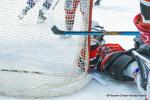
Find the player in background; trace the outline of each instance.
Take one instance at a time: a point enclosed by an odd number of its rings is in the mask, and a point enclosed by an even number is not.
[[[140,5],[141,13],[135,16],[134,21],[135,24],[141,34],[140,35],[140,36],[135,38],[137,47],[137,51],[142,55],[145,56],[150,57],[150,0],[140,0]],[[147,100],[150,100],[150,75],[149,77],[150,73],[148,76],[147,92]]]
[[[95,3],[95,5],[100,5],[101,0],[97,0]]]
[[[43,23],[47,18],[45,15],[46,13],[50,8],[53,2],[53,0],[45,0],[45,1],[42,6],[43,7],[39,10],[38,19],[38,23]],[[19,19],[23,19],[25,16],[26,14],[27,16],[28,11],[32,9],[38,1],[39,0],[28,0],[25,7],[19,15],[19,17],[18,15]]]
[[[141,34],[140,33],[140,38],[144,43],[145,46],[150,46],[150,0],[141,0],[140,3],[141,13],[136,16],[135,17],[134,22],[136,26],[140,32]]]
[[[76,10],[79,4],[80,4],[80,10],[82,14],[82,20],[84,24],[84,27],[87,27],[88,23],[87,25],[88,20],[87,22],[88,17],[87,19],[88,14],[88,10],[87,10],[89,6],[89,1],[87,0],[65,0],[65,13],[66,11],[65,20],[66,30],[68,31],[72,31],[73,29],[73,28],[75,17]],[[85,31],[87,31],[86,29]]]

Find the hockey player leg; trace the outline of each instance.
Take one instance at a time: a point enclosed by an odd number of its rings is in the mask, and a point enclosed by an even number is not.
[[[29,10],[33,8],[35,6],[36,0],[28,0],[27,3],[27,5],[25,7],[18,16],[19,19],[23,19],[27,14]]]
[[[103,44],[103,45],[99,47],[99,51],[98,51],[100,61],[99,59],[100,64],[99,62],[98,67],[98,69],[101,71],[103,71],[108,74],[113,78],[123,81],[134,81],[133,73],[138,67],[135,62],[135,60],[131,55],[131,50],[127,51],[126,51],[118,44],[114,44],[111,43],[107,44]]]
[[[79,3],[79,0],[65,0],[65,12],[66,16],[65,14],[65,20],[66,30],[68,31],[72,31],[73,29],[74,22],[76,9]],[[67,38],[71,36],[69,35],[65,35],[64,37],[66,38],[67,36]]]
[[[65,14],[65,20],[66,30],[68,31],[72,31],[73,29],[74,20],[75,16],[76,9],[78,5],[78,2],[75,2],[78,0],[66,0],[65,3],[65,12],[66,16]]]
[[[82,19],[83,25],[82,30],[85,31],[89,31],[87,30],[89,26],[88,27],[89,23],[88,25],[89,19],[88,21],[89,17],[88,19],[89,13],[87,9],[89,9],[88,6],[89,8],[89,3],[88,2],[90,1],[85,0],[81,0],[80,3],[80,10],[82,14]]]
[[[112,77],[119,80],[124,81],[134,81],[134,76],[133,72],[135,72],[135,70],[139,67],[137,66],[133,66],[136,65],[136,62],[134,62],[134,58],[129,54],[125,51],[125,52],[120,51],[122,52],[116,52],[112,54],[109,58],[106,57],[102,62],[102,66],[106,66],[104,67],[104,71],[110,75]],[[104,60],[107,59],[106,61]]]
[[[45,21],[47,18],[46,14],[47,16],[47,12],[50,8],[53,2],[53,0],[46,0],[43,4],[42,8],[39,10],[38,21],[36,22],[41,23],[45,22]]]
[[[90,56],[90,69],[88,70],[92,70],[96,68],[94,67],[98,67],[96,69],[100,70],[98,71],[103,71],[111,76],[116,79],[123,81],[134,81],[135,77],[135,75],[138,71],[139,68],[138,67],[137,63],[133,57],[132,56],[131,52],[133,49],[126,51],[118,44],[111,44],[113,43],[106,44],[102,41],[104,41],[103,36],[101,37],[97,36],[93,36],[92,43],[91,41]]]

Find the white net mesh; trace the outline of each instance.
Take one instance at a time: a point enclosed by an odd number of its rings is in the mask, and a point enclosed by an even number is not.
[[[68,16],[65,9],[65,0],[54,0],[54,1],[50,9],[46,12],[47,16],[47,20],[43,23],[37,24],[37,20],[39,20],[38,14],[40,9],[41,9],[44,1],[28,0],[28,2],[35,2],[35,6],[29,10],[21,21],[17,16],[22,9],[27,6],[26,1],[18,0],[0,0],[0,14],[1,12],[0,19],[1,23],[0,24],[0,89],[0,94],[5,95],[17,96],[24,97],[43,97],[56,96],[68,94],[77,91],[82,88],[91,80],[91,76],[87,74],[88,64],[88,36],[73,36],[70,38],[63,38],[63,36],[59,36],[55,35],[51,32],[51,28],[55,23],[58,27],[63,30],[68,30],[67,27],[71,27],[71,30],[89,30],[89,24],[90,6],[90,0],[81,0],[86,2],[86,13],[81,10],[81,4],[80,0],[69,0],[67,1],[72,1],[73,4],[78,4],[77,8],[74,12],[75,17],[72,19],[65,17]]]

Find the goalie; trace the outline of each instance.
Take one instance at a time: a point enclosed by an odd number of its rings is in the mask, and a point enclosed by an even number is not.
[[[90,63],[89,72],[90,72],[94,69],[96,69],[102,72],[104,72],[108,74],[114,78],[123,81],[134,81],[135,77],[135,76],[138,72],[139,68],[138,69],[138,65],[132,54],[132,50],[134,50],[134,48],[129,50],[125,50],[122,46],[116,43],[105,43],[104,34],[102,35],[96,35],[92,36],[91,40],[90,55]],[[95,21],[93,21],[92,24],[92,31],[100,32],[102,31],[106,31],[103,29],[105,28],[101,26]]]
[[[136,75],[139,69],[137,63],[131,53],[132,49],[126,51],[121,45],[112,43],[105,43],[104,39],[102,38],[105,36],[94,36],[92,40],[90,51],[90,67],[89,71],[94,69],[94,68],[102,72],[104,72],[108,74],[112,77],[119,80],[124,81],[134,81]]]

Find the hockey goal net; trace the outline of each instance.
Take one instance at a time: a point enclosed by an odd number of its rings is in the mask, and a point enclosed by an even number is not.
[[[92,0],[65,0],[71,3],[66,4],[64,0],[54,0],[53,4],[47,13],[47,20],[41,24],[37,24],[37,18],[39,10],[43,4],[42,0],[35,4],[35,7],[31,9],[25,17],[20,21],[17,16],[26,4],[26,0],[0,0],[0,22],[1,20],[0,27],[0,95],[6,95],[20,97],[44,97],[57,96],[69,94],[79,90],[87,85],[87,83],[91,80],[91,76],[88,74],[89,58],[89,46],[90,36],[73,36],[69,38],[64,38],[61,36],[53,34],[51,30],[51,26],[56,25],[62,30],[71,30],[66,27],[72,27],[71,31],[90,31],[91,27],[91,20]],[[72,7],[67,9],[67,6]],[[71,13],[73,15],[67,15]],[[28,0],[33,1],[35,0]]]

